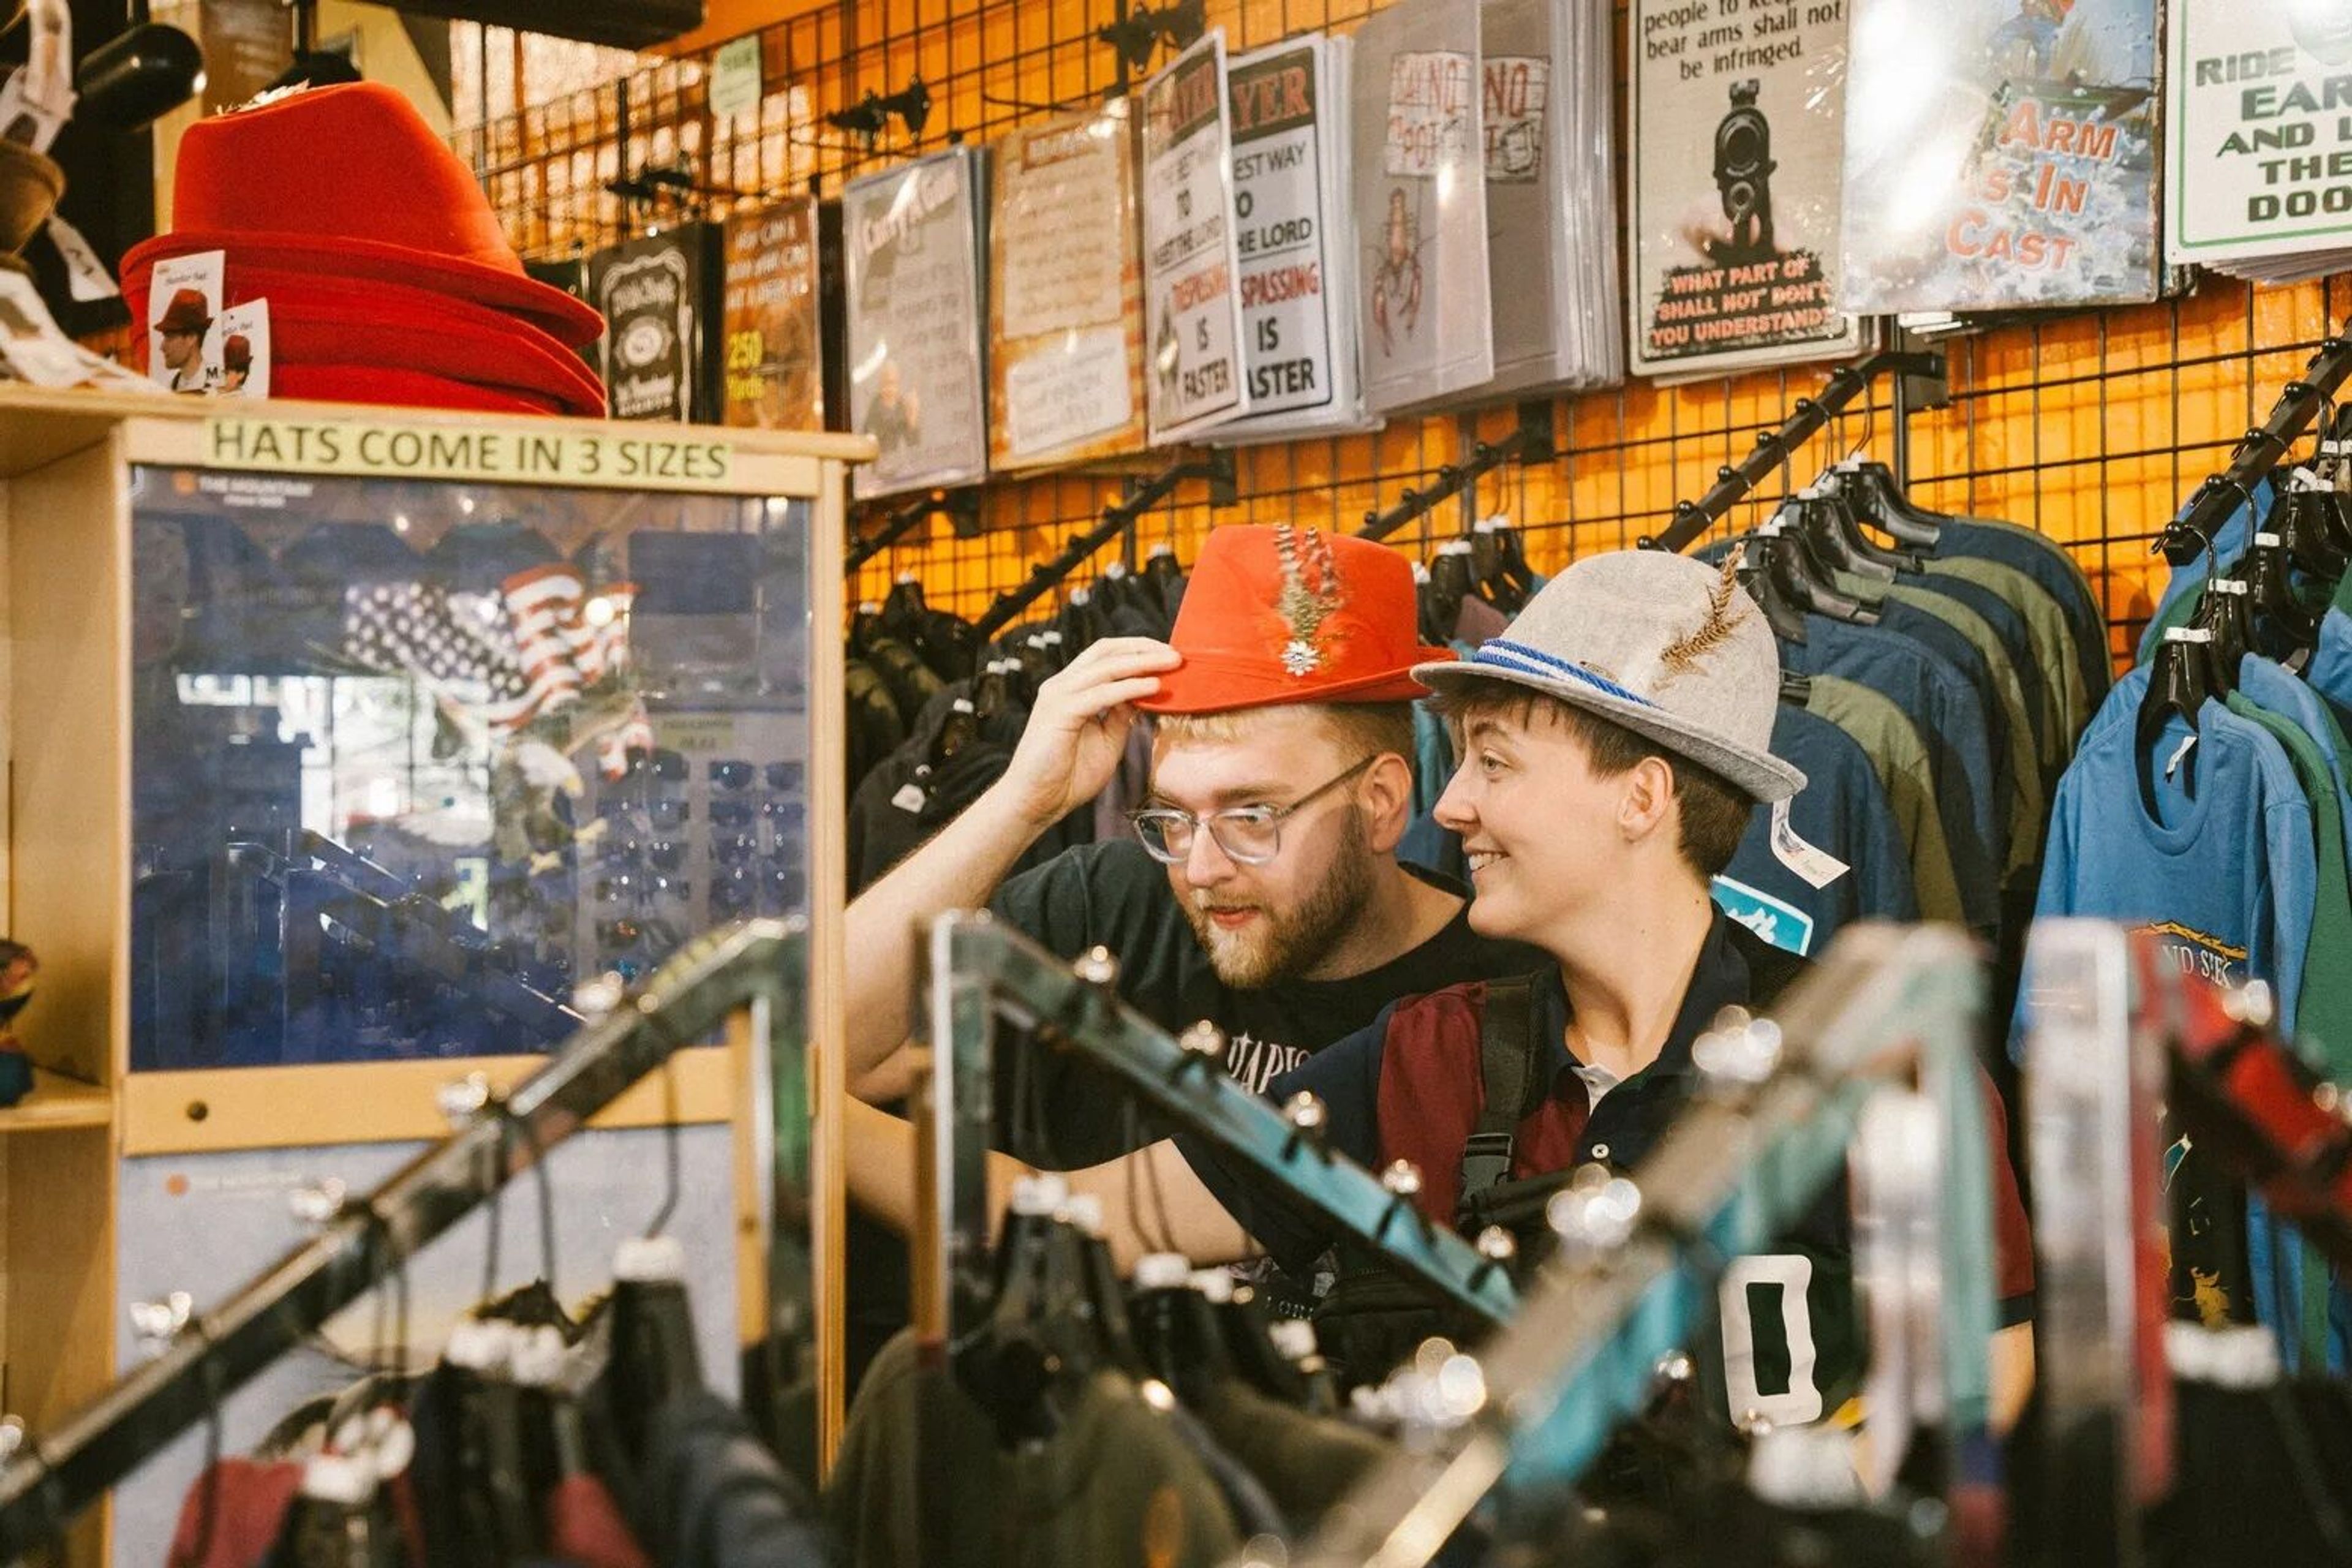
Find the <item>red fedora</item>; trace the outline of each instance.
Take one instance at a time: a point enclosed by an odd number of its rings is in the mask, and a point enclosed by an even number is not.
[[[1452,651],[1419,644],[1416,587],[1406,558],[1371,541],[1291,525],[1227,525],[1212,530],[1193,571],[1169,641],[1184,656],[1181,667],[1161,678],[1161,691],[1137,705],[1156,713],[1202,713],[1285,703],[1402,701],[1426,695],[1427,689],[1410,676],[1412,665],[1453,658]]]
[[[271,367],[271,396],[275,399],[536,416],[558,415],[568,412],[550,398],[520,389],[499,387],[419,372],[360,364],[300,364]]]
[[[257,107],[200,120],[183,136],[174,170],[173,232],[144,243],[125,256],[124,269],[164,257],[217,248],[346,276],[401,280],[533,318],[570,347],[592,342],[602,331],[601,316],[585,303],[527,276],[472,174],[402,94],[379,83],[362,82],[302,90]]]

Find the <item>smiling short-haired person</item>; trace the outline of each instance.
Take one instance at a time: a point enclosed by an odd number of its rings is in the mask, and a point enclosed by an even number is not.
[[[1633,552],[1588,557],[1544,587],[1508,629],[1466,660],[1416,667],[1457,731],[1459,763],[1436,812],[1463,838],[1476,884],[1469,921],[1482,935],[1533,945],[1550,960],[1523,984],[1461,983],[1388,1005],[1366,1026],[1267,1085],[1276,1100],[1307,1089],[1325,1100],[1329,1145],[1371,1169],[1402,1157],[1423,1172],[1418,1205],[1433,1222],[1450,1224],[1471,1192],[1590,1163],[1632,1168],[1655,1145],[1696,1089],[1691,1045],[1725,1005],[1768,1006],[1804,966],[1717,910],[1708,881],[1734,852],[1752,805],[1790,797],[1804,777],[1768,750],[1780,677],[1773,636],[1733,577],[1669,553]],[[1859,1380],[1862,1349],[1851,1289],[1851,1226],[1840,1183],[1779,1251],[1736,1261],[1725,1286],[1719,1374],[1727,1415],[1801,1423],[1829,1414]],[[1197,1262],[1234,1257],[1241,1229],[1288,1268],[1305,1268],[1332,1242],[1288,1208],[1256,1202],[1255,1186],[1207,1148],[1181,1138],[1185,1171],[1163,1184],[1167,1218]],[[2006,1151],[2000,1105],[1985,1083],[2002,1323],[1994,1349],[2000,1414],[2013,1415],[2031,1377],[2032,1243]],[[1116,1244],[1136,1248],[1116,1204],[1107,1204]],[[1516,1008],[1516,1030],[1497,1029],[1491,1043],[1488,1022]],[[1487,1090],[1513,1079],[1511,1100]]]

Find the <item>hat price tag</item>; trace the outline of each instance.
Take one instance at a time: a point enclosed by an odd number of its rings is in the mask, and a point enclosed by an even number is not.
[[[1815,889],[1823,889],[1849,873],[1851,867],[1802,837],[1793,827],[1790,800],[1785,799],[1773,803],[1770,825],[1770,842],[1775,858]]]
[[[267,300],[256,300],[225,310],[220,313],[205,356],[216,395],[257,398],[269,396],[271,355],[269,307]]]
[[[171,258],[159,262],[152,270],[148,304],[149,376],[174,393],[199,394],[211,390],[217,359],[207,359],[207,346],[218,343],[212,331],[221,310],[224,289],[225,252],[215,250]]]

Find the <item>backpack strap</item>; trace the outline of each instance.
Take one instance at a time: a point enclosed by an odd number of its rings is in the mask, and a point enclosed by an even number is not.
[[[1483,1107],[1461,1159],[1457,1215],[1467,1211],[1471,1203],[1509,1178],[1513,1168],[1517,1127],[1530,1109],[1537,1087],[1538,1052],[1534,1024],[1533,975],[1490,980],[1486,988],[1480,1038],[1480,1067],[1484,1094]]]

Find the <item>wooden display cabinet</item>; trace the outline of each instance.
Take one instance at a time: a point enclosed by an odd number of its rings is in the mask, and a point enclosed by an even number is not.
[[[796,631],[802,750],[764,774],[791,802],[805,849],[770,879],[803,888],[813,929],[810,1037],[823,1040],[840,1010],[843,790],[840,693],[843,502],[847,468],[871,450],[862,438],[556,420],[500,419],[318,405],[54,393],[0,384],[0,689],[5,700],[5,895],[0,931],[34,949],[42,969],[17,1033],[37,1066],[37,1089],[0,1120],[0,1339],[6,1355],[0,1406],[41,1433],[104,1385],[131,1350],[123,1297],[121,1173],[144,1157],[423,1140],[439,1135],[433,1089],[476,1067],[510,1081],[533,1065],[528,1053],[456,1058],[410,1038],[334,1060],[272,1060],[240,1045],[192,1047],[173,1002],[133,1001],[134,970],[154,964],[152,933],[134,934],[134,888],[149,875],[134,840],[136,756],[160,756],[134,694],[152,604],[134,592],[144,486],[257,496],[253,532],[299,532],[306,505],[453,487],[520,517],[562,496],[619,528],[676,515],[664,540],[734,526],[694,521],[714,507],[764,508],[787,531],[802,603],[761,604],[762,624]],[[841,1095],[837,1056],[814,1052],[810,1079],[816,1121],[809,1180],[818,1321],[838,1323],[841,1176],[826,1113]],[[739,1055],[701,1047],[684,1053],[673,1087],[645,1083],[607,1118],[614,1126],[657,1126],[673,1105],[688,1123],[735,1120]],[[736,1307],[746,1339],[766,1321],[765,1275],[738,1119]],[[653,732],[740,748],[742,716],[694,705],[651,711]],[[686,753],[693,803],[713,816],[746,763]],[[663,624],[667,657],[709,658],[727,617],[673,615]],[[103,1509],[78,1526],[68,1554],[78,1563],[122,1560]],[[624,921],[548,915],[549,942],[577,941],[583,958]],[[341,785],[304,776],[301,827],[359,820],[315,798]],[[842,1376],[837,1332],[820,1354],[820,1385],[833,1391],[820,1441],[829,1450]],[[699,927],[736,911],[707,880],[676,921]],[[570,809],[587,813],[601,784],[584,742],[577,761],[590,788]],[[407,515],[351,521],[377,543]],[[575,816],[569,854],[584,868],[586,831]],[[141,1017],[147,1060],[133,1059],[134,1010]],[[470,891],[436,900],[462,913]],[[706,863],[730,876],[714,843]]]

